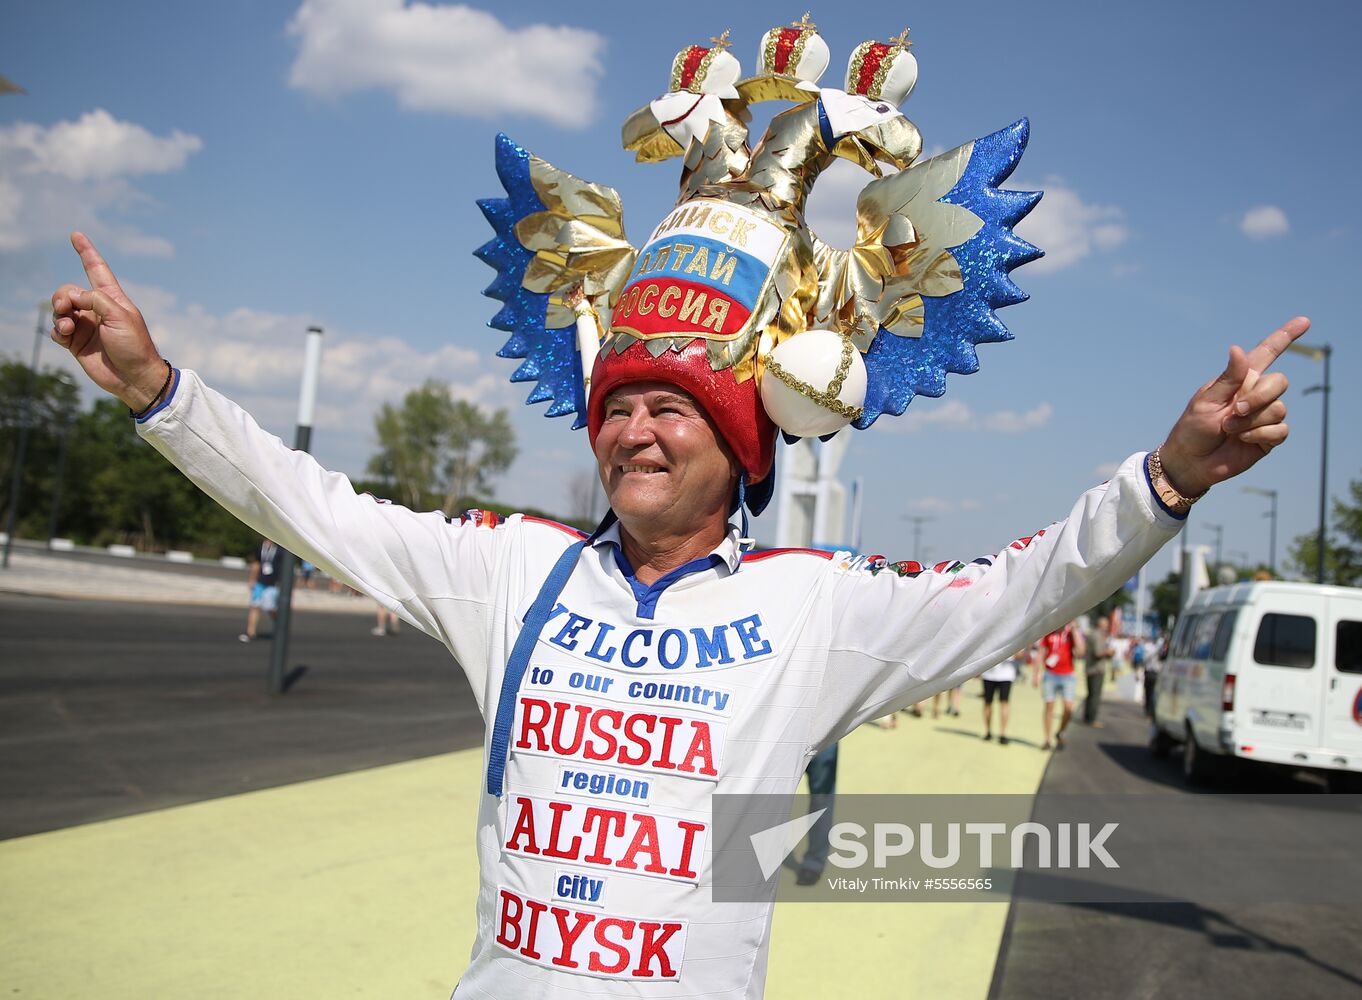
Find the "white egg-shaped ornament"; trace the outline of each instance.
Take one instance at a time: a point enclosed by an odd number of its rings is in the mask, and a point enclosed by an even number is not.
[[[848,338],[832,330],[807,330],[784,341],[767,355],[760,385],[761,402],[774,423],[786,433],[799,437],[820,437],[837,431],[860,417],[865,398],[867,377],[863,358]]]

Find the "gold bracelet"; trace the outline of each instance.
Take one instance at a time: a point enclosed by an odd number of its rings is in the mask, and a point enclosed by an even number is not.
[[[1185,516],[1193,504],[1206,495],[1207,489],[1193,496],[1189,497],[1182,494],[1172,485],[1165,472],[1161,461],[1160,448],[1157,448],[1147,456],[1146,470],[1151,484],[1161,502],[1176,515]]]

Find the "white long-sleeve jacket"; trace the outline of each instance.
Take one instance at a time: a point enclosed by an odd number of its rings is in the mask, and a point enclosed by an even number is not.
[[[477,938],[457,998],[631,997],[751,1000],[763,994],[771,902],[714,903],[709,888],[711,796],[718,791],[792,794],[812,754],[859,724],[958,684],[1107,597],[1174,534],[1181,523],[1159,507],[1136,454],[1107,483],[1083,493],[1067,518],[987,559],[930,566],[798,550],[740,555],[735,528],[715,552],[646,588],[632,577],[612,528],[583,551],[538,642],[517,696],[502,798],[483,791],[477,833],[481,872]],[[381,602],[446,645],[465,672],[492,733],[506,663],[525,614],[554,563],[579,532],[522,515],[449,520],[357,495],[349,482],[260,429],[246,413],[184,370],[169,401],[138,427],[143,436],[215,499],[263,534]]]

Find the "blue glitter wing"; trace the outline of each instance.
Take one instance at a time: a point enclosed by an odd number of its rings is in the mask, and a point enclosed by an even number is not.
[[[544,415],[552,417],[576,413],[573,429],[586,426],[585,392],[574,326],[546,328],[549,295],[526,290],[522,284],[527,266],[535,255],[518,242],[514,225],[526,216],[545,210],[531,183],[528,152],[502,133],[496,137],[496,171],[508,198],[479,199],[478,206],[495,231],[495,236],[475,251],[476,256],[499,272],[483,294],[504,303],[488,325],[511,334],[496,356],[523,361],[510,377],[511,382],[537,382],[526,403],[551,402]]]
[[[997,188],[1012,174],[1026,145],[1030,123],[1024,118],[1006,128],[975,141],[967,167],[955,186],[939,201],[967,208],[983,221],[983,227],[961,247],[951,249],[960,266],[964,288],[942,297],[923,296],[924,324],[921,338],[899,337],[881,326],[864,357],[868,382],[863,414],[853,425],[858,429],[868,428],[882,413],[901,415],[915,394],[937,397],[944,393],[946,373],[969,374],[978,370],[977,344],[1007,341],[1013,337],[992,310],[1024,301],[1028,296],[1009,279],[1009,271],[1041,256],[1044,252],[1016,236],[1011,230],[1041,199],[1041,192],[1010,191]]]

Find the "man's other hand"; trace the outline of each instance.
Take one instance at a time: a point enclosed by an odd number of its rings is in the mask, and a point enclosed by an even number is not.
[[[1245,471],[1287,438],[1286,407],[1281,398],[1289,385],[1286,376],[1277,372],[1263,374],[1287,348],[1310,328],[1310,321],[1304,317],[1295,317],[1246,354],[1239,346],[1231,346],[1226,370],[1197,390],[1159,450],[1166,478],[1181,495],[1192,497]]]
[[[70,239],[80,258],[90,287],[66,283],[52,295],[53,323],[52,340],[69,351],[96,385],[121,399],[131,410],[140,412],[152,405],[166,381],[167,368],[150,336],[141,313],[124,292],[103,257],[85,235],[75,231]]]

